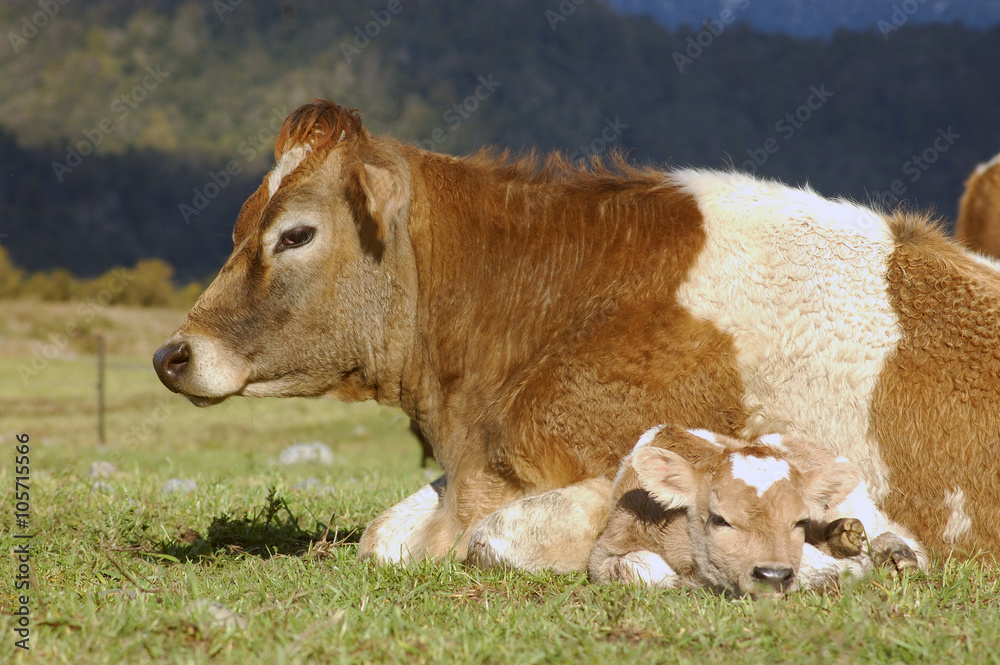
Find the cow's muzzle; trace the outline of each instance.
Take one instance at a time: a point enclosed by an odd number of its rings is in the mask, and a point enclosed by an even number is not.
[[[182,341],[163,345],[155,353],[153,357],[153,365],[158,377],[167,388],[176,393],[182,392],[179,386],[180,380],[187,368],[191,357],[191,351],[187,343]]]

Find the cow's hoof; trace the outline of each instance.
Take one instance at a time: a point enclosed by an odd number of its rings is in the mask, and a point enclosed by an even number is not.
[[[877,566],[889,567],[891,575],[918,569],[919,565],[917,556],[911,548],[897,535],[890,532],[886,532],[877,537],[871,544],[872,561]]]
[[[837,558],[846,558],[858,556],[863,550],[866,536],[864,528],[861,522],[854,518],[841,518],[829,523],[826,528],[824,536],[831,555]]]

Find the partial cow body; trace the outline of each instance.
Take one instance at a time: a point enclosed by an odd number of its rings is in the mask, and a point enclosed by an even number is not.
[[[389,515],[366,530],[359,554],[389,561],[466,552],[472,526],[510,501],[594,479],[611,478],[637,438],[652,424],[666,422],[752,439],[772,430],[809,440],[858,463],[877,502],[934,550],[999,550],[1000,468],[995,449],[1000,428],[1000,272],[974,259],[921,218],[883,216],[865,208],[731,172],[639,170],[628,166],[576,168],[553,156],[543,165],[484,154],[458,159],[368,135],[355,113],[322,101],[295,110],[276,141],[276,168],[243,208],[234,233],[234,252],[176,334],[157,352],[154,363],[163,383],[204,406],[234,395],[323,396],[398,405],[416,422],[448,477],[442,492],[425,488],[403,524]]]
[[[1000,258],[1000,153],[992,159],[976,167],[965,183],[965,189],[960,201],[958,215],[955,227],[955,237],[971,249],[993,258]]]

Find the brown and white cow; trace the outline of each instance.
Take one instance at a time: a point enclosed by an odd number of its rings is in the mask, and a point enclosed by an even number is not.
[[[965,190],[961,199],[955,229],[956,238],[977,252],[996,258],[1000,258],[1000,153],[988,162],[978,165],[965,183]]]
[[[155,353],[154,364],[164,385],[203,406],[234,396],[325,396],[398,405],[418,423],[446,474],[447,485],[428,486],[374,522],[363,536],[359,554],[386,560],[465,553],[472,526],[510,501],[613,474],[649,422],[666,422],[751,439],[775,431],[809,440],[858,464],[880,506],[938,553],[1000,549],[1000,271],[975,259],[918,215],[890,215],[740,174],[693,170],[666,172],[627,166],[576,168],[559,158],[513,161],[485,153],[458,159],[368,134],[355,112],[321,100],[297,109],[286,119],[276,142],[276,166],[244,206],[234,228],[234,251],[176,333]]]
[[[646,432],[624,460],[613,482],[594,480],[586,489],[580,484],[512,502],[485,518],[472,532],[467,561],[482,567],[502,567],[538,571],[555,566],[556,572],[588,568],[592,580],[600,583],[614,581],[665,587],[705,586],[730,595],[772,593],[835,584],[844,572],[861,575],[874,565],[887,565],[898,571],[927,565],[925,550],[903,527],[890,521],[875,505],[856,466],[804,441],[774,433],[751,443],[703,430],[686,430],[662,424]]]

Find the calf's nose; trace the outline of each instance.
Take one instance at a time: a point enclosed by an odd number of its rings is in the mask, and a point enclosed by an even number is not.
[[[165,344],[157,350],[153,357],[154,368],[161,382],[169,389],[174,392],[179,392],[178,381],[185,371],[191,356],[190,347],[183,341],[170,344]]]
[[[794,572],[792,568],[788,567],[755,567],[752,572],[752,577],[756,583],[769,586],[775,591],[780,593],[787,590],[791,584],[794,578]]]

